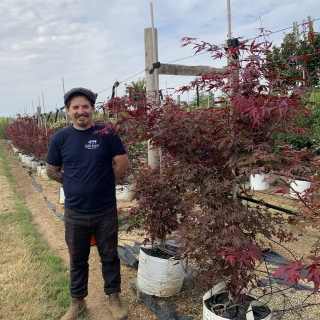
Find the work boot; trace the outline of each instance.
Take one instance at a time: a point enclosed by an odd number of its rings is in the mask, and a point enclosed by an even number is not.
[[[119,295],[118,293],[114,293],[109,295],[109,299],[110,309],[113,315],[114,319],[115,320],[127,320],[128,318],[128,312],[124,306],[122,304],[120,300]]]
[[[75,320],[82,314],[86,311],[86,303],[84,299],[82,298],[83,299],[72,298],[71,304],[69,309],[65,315],[60,319],[63,320]]]

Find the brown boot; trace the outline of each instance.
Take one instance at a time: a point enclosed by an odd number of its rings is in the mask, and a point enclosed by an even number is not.
[[[65,315],[60,319],[63,320],[75,320],[82,314],[86,311],[86,303],[84,299],[82,298],[83,299],[72,298],[71,304],[69,309]]]
[[[120,300],[119,295],[118,293],[114,293],[109,295],[109,299],[110,309],[113,315],[114,319],[115,320],[127,320],[128,318],[128,312],[124,306],[122,304]]]

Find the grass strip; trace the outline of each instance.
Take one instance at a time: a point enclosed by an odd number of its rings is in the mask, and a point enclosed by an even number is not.
[[[38,233],[35,226],[32,221],[31,212],[25,206],[21,197],[13,192],[13,186],[17,184],[10,172],[10,167],[5,150],[0,147],[0,157],[1,167],[0,174],[1,182],[7,184],[6,189],[6,200],[11,202],[10,209],[4,212],[0,212],[0,244],[1,248],[0,263],[0,290],[1,294],[0,305],[0,319],[30,320],[41,319],[58,319],[64,314],[68,307],[70,302],[69,289],[69,278],[67,272],[67,268],[64,266],[61,258],[51,252],[46,242]]]

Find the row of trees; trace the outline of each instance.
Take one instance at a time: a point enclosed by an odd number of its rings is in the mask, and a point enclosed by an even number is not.
[[[44,161],[52,135],[57,131],[61,129],[61,126],[52,127],[48,125],[39,127],[36,117],[25,116],[14,120],[4,129],[4,133],[6,137],[11,140],[12,144],[22,152],[26,154],[31,155],[41,161]]]

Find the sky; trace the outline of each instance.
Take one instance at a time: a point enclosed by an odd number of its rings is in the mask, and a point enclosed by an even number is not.
[[[97,103],[106,101],[111,97],[113,83],[120,82],[116,92],[119,97],[124,94],[125,84],[145,77],[144,28],[152,28],[150,1],[142,0],[120,0],[116,1],[100,0],[0,0],[0,117],[16,117],[16,114],[33,115],[40,104],[43,112],[53,111],[64,106],[63,93],[75,87],[88,88],[98,94]],[[195,56],[192,46],[181,48],[182,37],[195,37],[210,43],[220,45],[228,38],[227,0],[152,0],[154,24],[158,34],[158,60],[162,63],[172,63],[186,65],[204,65],[216,67],[223,67],[227,62],[223,60],[213,61],[209,54]],[[318,20],[314,22],[315,31],[319,31],[320,19],[320,0],[230,0],[231,12],[231,28],[233,37],[255,38],[258,34],[258,28],[262,27],[274,33],[268,37],[278,47],[281,43],[285,32],[290,30],[275,32],[292,26],[293,22],[301,23],[309,16]],[[191,81],[194,77],[159,75],[159,86],[164,92],[176,96],[175,89]],[[191,99],[194,93],[190,92],[188,97],[184,96],[182,100]]]

